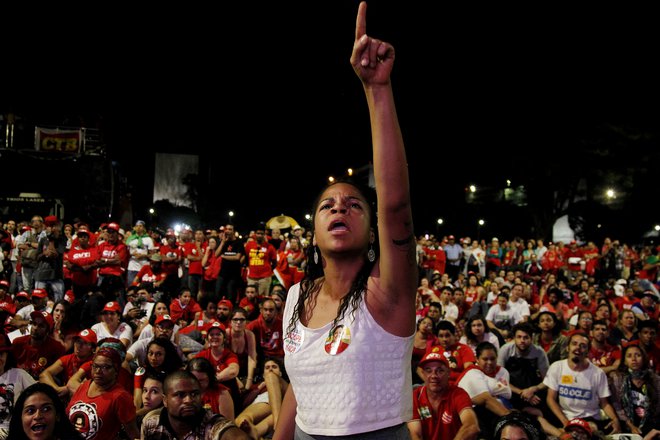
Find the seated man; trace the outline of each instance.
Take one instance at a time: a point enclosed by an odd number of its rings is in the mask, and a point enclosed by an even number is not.
[[[456,335],[456,328],[450,321],[440,321],[438,325],[438,345],[427,346],[427,352],[433,351],[441,353],[448,362],[450,369],[450,378],[449,380],[451,385],[456,385],[458,379],[461,374],[475,363],[476,359],[472,350],[469,346],[458,342]],[[421,367],[417,367],[417,376],[422,377]]]
[[[592,430],[603,430],[607,427],[612,427],[611,433],[621,433],[621,426],[614,409],[607,399],[611,394],[609,389],[606,375],[602,370],[591,363],[587,357],[589,349],[589,340],[586,334],[582,332],[574,332],[569,339],[569,354],[567,359],[554,362],[550,367],[542,384],[548,387],[547,396],[547,404],[564,428],[573,418],[581,418],[594,424]],[[601,419],[601,408],[610,420]]]
[[[476,439],[479,432],[479,428],[469,395],[461,388],[449,385],[450,368],[447,360],[442,352],[432,351],[426,355],[419,363],[425,384],[413,390],[413,419],[407,423],[413,440],[421,440],[458,439],[467,440]]]

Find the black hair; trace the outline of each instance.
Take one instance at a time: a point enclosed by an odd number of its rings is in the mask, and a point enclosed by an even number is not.
[[[537,334],[542,332],[539,326],[541,316],[548,315],[553,319],[554,325],[552,329],[551,328],[551,333],[554,337],[558,336],[561,332],[561,326],[559,325],[559,321],[556,314],[548,310],[544,310],[537,315],[533,321],[534,329]]]
[[[452,335],[456,335],[456,326],[449,321],[443,320],[438,323],[437,328],[438,334],[440,330],[445,330],[449,331]]]
[[[495,426],[493,440],[500,440],[502,436],[502,432],[506,426],[515,426],[521,428],[526,434],[529,440],[546,440],[546,435],[537,419],[523,412],[515,411],[499,418]]]
[[[646,320],[641,320],[638,322],[637,329],[638,333],[644,328],[649,328],[657,331],[658,327],[658,321],[652,319],[648,319]]]
[[[334,328],[340,320],[342,320],[349,309],[352,316],[358,308],[366,289],[369,276],[379,257],[379,246],[377,222],[377,203],[375,189],[358,184],[350,179],[340,178],[321,190],[316,197],[312,206],[311,232],[313,232],[318,205],[323,195],[329,187],[342,183],[350,185],[357,189],[365,199],[367,208],[369,212],[370,226],[375,239],[370,248],[375,254],[373,261],[369,261],[365,253],[364,263],[358,272],[347,294],[342,297],[337,313],[330,328]],[[318,280],[324,276],[323,261],[323,256],[318,246],[311,244],[305,250],[306,265],[304,275],[300,283],[300,288],[298,300],[295,306],[285,334],[290,333],[304,314],[307,300],[313,303],[324,282]]]
[[[167,394],[172,385],[172,383],[178,380],[187,380],[191,381],[201,388],[199,381],[194,375],[187,370],[177,370],[169,374],[168,374],[163,383],[163,394]],[[203,358],[194,358],[191,362],[197,359],[205,359]]]
[[[159,338],[153,338],[148,344],[146,348],[146,352],[148,355],[149,348],[153,345],[157,345],[161,347],[165,350],[165,354],[163,362],[157,369],[151,366],[147,359],[145,363],[145,368],[149,373],[150,371],[157,372],[162,371],[166,374],[176,370],[180,369],[182,365],[182,361],[173,343],[168,339],[161,337]]]
[[[496,354],[497,356],[498,351],[496,346],[490,342],[486,341],[479,343],[476,348],[475,353],[477,358],[480,356],[483,351],[489,350],[493,350]]]
[[[74,439],[83,440],[83,436],[78,432],[70,421],[66,412],[65,405],[56,392],[50,385],[40,382],[36,382],[23,390],[17,400],[14,406],[13,415],[10,421],[7,439],[18,440],[27,440],[28,438],[24,431],[22,424],[22,415],[25,405],[26,400],[31,396],[38,393],[43,393],[52,401],[56,415],[56,419],[54,433],[54,438],[65,439],[69,440]]]
[[[485,318],[481,314],[477,314],[470,317],[467,321],[465,327],[464,333],[467,340],[472,342],[479,343],[476,338],[471,329],[471,326],[474,321],[482,321],[484,328],[484,334],[486,334],[490,331]]]

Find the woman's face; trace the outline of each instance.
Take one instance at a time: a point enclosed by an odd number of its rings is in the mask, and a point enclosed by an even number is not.
[[[272,295],[271,296],[271,300],[272,299],[276,306],[277,310],[282,310],[283,302],[283,301],[279,295],[274,294]]]
[[[214,348],[222,348],[224,343],[224,333],[221,329],[217,328],[213,328],[207,333],[208,343],[209,347]],[[233,326],[233,320],[232,323]]]
[[[529,440],[524,430],[518,426],[508,425],[502,430],[501,435],[499,440]]]
[[[27,438],[31,440],[37,440],[50,439],[54,438],[54,434],[55,426],[58,420],[54,403],[45,393],[38,392],[29,396],[25,401],[24,407],[21,415],[23,430]]]
[[[111,359],[101,355],[96,355],[92,362],[92,378],[95,384],[103,388],[107,388],[116,382],[118,373]]]
[[[630,329],[634,328],[635,322],[635,317],[633,312],[631,311],[624,311],[626,312],[622,312],[621,319],[622,324],[624,328],[626,328]]]
[[[53,320],[56,322],[60,322],[64,319],[65,313],[65,306],[62,304],[57,304],[53,310],[52,317],[53,315]]]
[[[154,312],[157,315],[155,316],[160,316],[168,313],[167,305],[165,303],[159,302],[155,305]]]
[[[354,186],[344,183],[340,183],[331,186],[324,191],[315,212],[314,220],[316,244],[323,252],[343,252],[350,251],[361,253],[367,249],[370,236],[370,213],[368,204],[363,195]]]
[[[539,321],[539,328],[543,331],[549,331],[553,329],[555,325],[555,322],[553,318],[547,314],[544,314],[540,316]]]
[[[217,304],[210,300],[206,307],[206,309],[207,315],[211,316],[215,316],[217,313]]]
[[[433,333],[433,322],[430,318],[426,317],[420,322],[419,329],[422,333],[431,334]]]
[[[643,363],[643,357],[640,348],[636,347],[630,347],[626,352],[625,359],[624,361],[626,366],[633,371],[637,371],[642,369]]]
[[[153,409],[157,408],[161,406],[163,401],[163,384],[159,381],[151,378],[147,378],[144,383],[142,390],[142,400],[144,408]]]
[[[199,381],[202,392],[206,390],[208,388],[209,384],[209,378],[207,374],[203,372],[199,371],[192,371],[192,373],[198,380]]]
[[[164,348],[156,344],[152,344],[149,348],[147,354],[147,359],[150,365],[155,368],[160,367],[163,363],[165,359],[165,353],[166,353]]]
[[[188,291],[186,291],[182,293],[179,298],[182,305],[188,305],[191,299],[191,293]]]
[[[281,369],[277,363],[273,361],[267,361],[264,365],[264,373],[268,372],[272,372],[280,376],[282,375]]]
[[[477,360],[477,364],[486,374],[491,375],[495,373],[497,366],[497,356],[495,350],[489,349],[484,349],[480,354]]]
[[[475,320],[471,323],[471,331],[474,335],[478,337],[483,335],[485,331],[484,322],[479,319]]]
[[[593,316],[589,313],[584,313],[582,314],[581,314],[578,320],[578,328],[584,330],[591,330],[593,322]]]
[[[235,330],[240,331],[245,329],[246,321],[247,319],[245,315],[241,313],[237,313],[232,317],[231,322],[232,330]]]

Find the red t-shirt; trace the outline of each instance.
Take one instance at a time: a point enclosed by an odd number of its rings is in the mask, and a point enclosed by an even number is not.
[[[426,386],[421,386],[413,390],[413,416],[412,420],[419,420],[422,425],[423,438],[426,440],[436,440],[453,439],[462,426],[459,414],[466,409],[472,409],[472,402],[467,392],[460,388],[450,385],[440,402],[437,412],[434,410],[428,398],[426,391]]]
[[[269,277],[273,275],[272,265],[277,259],[277,254],[275,249],[270,243],[264,243],[260,244],[255,241],[250,241],[245,246],[245,252],[248,259],[248,277],[257,279]]]
[[[31,339],[31,335],[25,335],[17,338],[12,342],[13,353],[17,363],[17,367],[25,370],[34,378],[38,380],[40,374],[62,356],[66,353],[63,345],[52,337],[48,336],[43,344],[35,347],[30,344]]]
[[[476,363],[475,355],[471,348],[465,344],[459,343],[447,349],[440,345],[433,345],[433,340],[429,340],[427,343],[427,353],[433,351],[441,351],[448,362],[450,367],[450,378],[449,382],[451,386],[457,383],[459,377],[464,370],[464,364],[469,362]]]
[[[183,251],[179,246],[175,244],[175,246],[171,247],[168,245],[161,246],[159,252],[162,255],[168,257],[179,257],[179,262],[167,262],[163,261],[162,265],[163,269],[168,275],[172,275],[177,274],[181,259],[183,258]]]
[[[184,257],[194,256],[195,257],[202,257],[204,253],[207,246],[207,243],[200,244],[201,252],[197,249],[197,242],[187,242],[182,245],[183,253]],[[189,260],[188,271],[189,275],[203,275],[203,268],[200,259],[196,261]]]
[[[99,268],[99,275],[106,275],[123,276],[128,265],[129,256],[127,247],[123,243],[111,244],[107,241],[102,243],[98,246],[98,259],[115,259],[118,255],[121,262],[121,265],[104,266]]]
[[[67,408],[67,413],[71,422],[86,439],[101,440],[113,440],[117,438],[122,425],[130,422],[136,418],[136,411],[133,401],[133,397],[122,387],[118,383],[97,397],[88,397],[88,391],[92,380],[86,380],[73,395]]]
[[[261,314],[257,319],[247,324],[246,328],[252,331],[255,335],[258,346],[260,346],[264,356],[268,357],[269,356],[282,358],[284,356],[282,330],[282,319],[276,316],[270,329],[266,324]]]
[[[616,346],[605,344],[605,346],[602,350],[591,346],[588,356],[589,360],[597,367],[605,367],[612,366],[616,360],[621,358],[621,350]]]
[[[99,258],[98,249],[95,247],[88,247],[86,250],[78,247],[72,248],[64,254],[64,260],[70,262],[72,266],[70,273],[73,285],[86,286],[95,285],[97,278],[97,268],[91,268],[85,271],[82,268],[82,266],[88,266],[95,262]]]

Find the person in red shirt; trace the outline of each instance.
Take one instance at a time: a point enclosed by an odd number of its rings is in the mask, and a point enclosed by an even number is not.
[[[167,275],[166,276],[166,280],[163,286],[163,290],[170,299],[179,291],[180,283],[178,272],[183,258],[183,252],[177,241],[177,237],[173,231],[166,233],[166,244],[160,247],[159,254],[160,252],[163,269]]]
[[[178,298],[173,299],[170,305],[170,315],[173,321],[181,327],[187,327],[195,318],[195,314],[202,311],[202,309],[192,296],[191,290],[186,287],[182,287],[179,294]]]
[[[208,244],[205,240],[205,236],[203,230],[196,230],[194,234],[194,240],[182,243],[183,257],[188,260],[187,277],[186,276],[187,283],[183,283],[189,288],[193,295],[197,300],[201,299],[202,293],[202,287],[203,271],[202,260]]]
[[[70,395],[67,385],[68,380],[79,370],[84,363],[92,359],[97,343],[96,333],[90,329],[84,329],[74,338],[74,352],[60,357],[56,362],[41,373],[39,381],[51,385],[57,392],[60,397],[68,400]],[[61,387],[58,383],[64,384]],[[56,376],[59,380],[55,380]]]
[[[449,381],[450,385],[455,385],[458,378],[464,370],[476,363],[475,354],[469,346],[457,342],[456,332],[456,328],[450,321],[440,321],[437,326],[438,332],[437,345],[430,345],[427,349],[427,353],[435,350],[443,354],[448,363],[451,371]],[[419,366],[418,371],[418,375],[423,378],[422,373]]]
[[[248,262],[247,284],[257,284],[259,296],[265,296],[269,294],[274,269],[277,263],[277,253],[274,247],[265,240],[265,229],[261,226],[255,229],[255,240],[248,242],[245,246],[245,252]]]
[[[413,419],[407,423],[412,440],[420,440],[461,439],[465,440],[476,439],[479,432],[479,428],[476,415],[472,407],[472,402],[466,391],[453,385],[449,385],[450,369],[448,361],[440,351],[432,351],[425,356],[419,364],[426,384],[413,390]]]
[[[103,293],[106,301],[114,301],[120,298],[125,286],[125,276],[128,265],[129,257],[128,248],[119,239],[120,226],[113,222],[106,225],[106,241],[98,245],[98,259],[96,264],[99,268],[100,284],[100,289]]]
[[[65,354],[65,350],[64,346],[50,335],[53,330],[54,325],[54,321],[52,317],[48,312],[42,311],[33,311],[30,315],[31,320],[30,335],[21,336],[15,339],[12,344],[14,356],[16,359],[17,367],[26,370],[35,380],[39,380],[39,375],[49,366]]]
[[[118,378],[121,367],[121,356],[117,351],[109,347],[102,347],[96,353],[92,362],[92,379],[84,381],[72,397],[67,408],[68,417],[79,432],[89,439],[100,440],[107,440],[116,439],[122,426],[129,438],[138,438],[140,434],[136,424],[136,411],[132,397],[118,382]]]
[[[257,295],[257,285],[253,284],[248,284],[245,289],[245,297],[242,298],[239,304],[239,307],[244,309],[247,312],[249,321],[256,320],[259,316],[259,304],[263,299],[263,297]]]
[[[162,266],[162,257],[159,253],[149,255],[149,264],[142,266],[134,278],[132,284],[134,286],[152,286],[155,291],[161,291],[161,285],[165,282],[167,275]]]
[[[607,342],[609,335],[609,322],[602,320],[596,320],[593,324],[590,342],[590,347],[588,357],[592,364],[602,369],[604,373],[608,374],[618,368],[621,360],[621,351],[620,347],[612,345]]]
[[[255,335],[257,344],[259,365],[260,369],[265,358],[270,357],[275,358],[282,362],[284,357],[282,329],[282,319],[277,317],[276,305],[272,299],[268,298],[261,303],[261,314],[257,319],[252,321],[247,325],[247,329],[252,331]]]
[[[97,262],[99,258],[98,249],[90,244],[90,233],[87,227],[80,227],[77,232],[77,244],[72,246],[70,250],[64,254],[64,264],[70,272],[73,292],[77,300],[84,300],[88,292],[94,290],[97,283]]]

